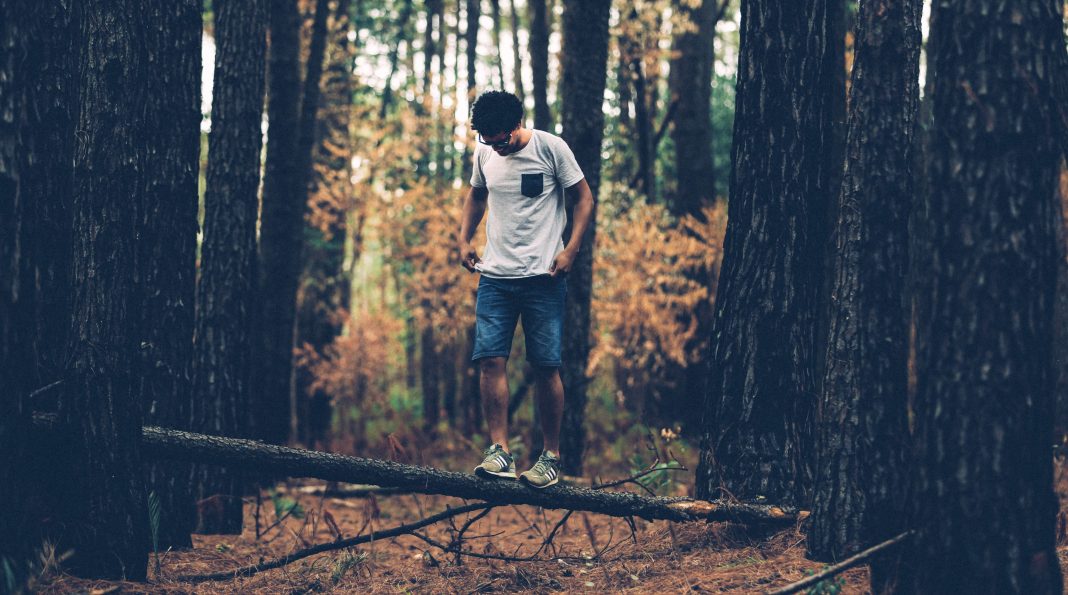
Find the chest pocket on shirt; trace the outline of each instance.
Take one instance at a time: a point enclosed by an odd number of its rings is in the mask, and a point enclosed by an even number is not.
[[[521,192],[525,197],[533,198],[542,194],[543,190],[543,174],[539,173],[533,173],[529,174],[525,173],[521,175]]]

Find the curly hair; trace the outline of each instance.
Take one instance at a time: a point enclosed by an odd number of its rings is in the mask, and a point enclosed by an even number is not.
[[[483,93],[476,99],[471,109],[471,119],[472,127],[484,136],[494,136],[501,133],[511,131],[520,124],[523,117],[523,105],[516,95],[508,92],[491,90]]]

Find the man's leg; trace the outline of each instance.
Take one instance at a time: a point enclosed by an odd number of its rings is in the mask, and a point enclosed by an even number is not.
[[[544,449],[550,451],[559,456],[559,439],[564,403],[564,391],[558,368],[554,367],[535,367],[536,380],[535,387],[535,394],[543,435]]]
[[[491,441],[502,446],[504,450],[508,453],[508,435],[507,418],[508,404],[510,395],[507,382],[506,367],[507,357],[487,357],[479,360],[481,373],[480,387],[483,410]]]

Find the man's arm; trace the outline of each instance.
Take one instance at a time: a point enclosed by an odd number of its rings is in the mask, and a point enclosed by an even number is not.
[[[471,242],[486,210],[488,194],[488,190],[484,187],[471,187],[464,201],[462,214],[461,227],[458,247],[462,265],[470,272],[476,272],[475,265],[481,261],[477,254],[475,248]]]
[[[552,276],[570,271],[572,264],[580,249],[585,232],[589,225],[594,207],[594,202],[592,192],[586,180],[582,180],[565,190],[568,202],[572,202],[574,206],[572,213],[572,232],[568,243],[563,252],[557,255],[550,270]]]

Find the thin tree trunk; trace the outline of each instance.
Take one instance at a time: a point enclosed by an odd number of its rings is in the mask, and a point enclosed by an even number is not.
[[[497,78],[498,83],[497,88],[504,90],[504,71],[502,54],[501,49],[501,21],[500,0],[490,0],[493,25],[492,32],[492,39],[494,47],[494,60],[496,68]]]
[[[155,99],[145,82],[150,75],[141,3],[118,0],[88,0],[79,7],[78,51],[83,57],[78,78],[80,110],[75,153],[73,223],[75,230],[72,273],[73,319],[68,361],[58,409],[58,420],[64,439],[56,452],[55,470],[65,477],[61,497],[64,507],[56,513],[64,528],[57,551],[74,550],[67,566],[74,574],[85,577],[140,580],[146,577],[149,529],[141,460],[142,399],[138,391],[139,326],[141,301],[137,284],[141,274],[137,242],[150,174],[144,145],[151,133],[146,107]]]
[[[563,138],[571,148],[595,197],[599,188],[604,120],[602,105],[605,90],[609,33],[608,22],[611,2],[607,0],[568,0],[564,5],[562,68],[561,82]],[[585,436],[584,418],[589,378],[586,373],[590,349],[590,313],[596,219],[594,212],[583,239],[582,248],[569,274],[564,327],[562,372],[565,394],[565,406],[561,437],[561,454],[564,471],[572,475],[581,475]],[[572,217],[569,217],[565,236],[570,237]]]
[[[420,332],[420,385],[422,397],[423,430],[427,433],[432,433],[435,429],[440,418],[441,391],[440,380],[440,372],[434,332],[432,326],[428,323]]]
[[[248,437],[254,363],[253,327],[256,293],[256,229],[265,79],[267,0],[214,0],[216,56],[205,197],[204,232],[197,300],[193,403],[193,423],[198,432],[224,436]],[[238,534],[242,531],[242,502],[244,477],[238,470],[211,466],[197,466],[193,478],[194,488],[198,502],[196,532]]]
[[[908,264],[908,215],[914,188],[912,172],[915,116],[919,97],[918,78],[922,1],[871,0],[860,7],[851,89],[847,159],[838,212],[838,246],[832,296],[829,349],[818,417],[815,503],[806,542],[809,558],[834,562],[903,532],[909,443],[907,368],[909,314],[906,275]],[[872,573],[872,592],[881,593],[888,587],[883,565],[875,562]]]
[[[380,120],[385,118],[393,101],[392,83],[399,65],[400,51],[401,45],[405,38],[409,20],[413,12],[413,0],[404,0],[397,22],[397,33],[389,54],[390,70],[387,77],[380,108],[379,116]]]
[[[828,3],[812,0],[789,3],[747,0],[743,2],[728,224],[722,269],[719,280],[709,355],[711,370],[703,417],[704,433],[696,487],[699,498],[725,493],[744,500],[760,497],[791,503],[806,503],[811,486],[811,439],[817,380],[816,340],[821,308],[830,168],[825,153],[833,135],[830,109],[812,89],[823,89],[834,75],[827,66],[829,52],[836,51],[828,36]]]
[[[520,19],[515,0],[509,0],[510,19],[511,27],[513,55],[513,88],[514,92],[519,98],[521,102],[525,102],[525,92],[523,78],[522,55],[520,47],[520,39],[519,35],[520,27]]]
[[[921,321],[916,408],[917,464],[911,496],[910,525],[916,530],[898,570],[896,592],[1061,593],[1062,580],[1054,542],[1054,517],[1057,505],[1053,491],[1050,452],[1053,413],[1051,355],[1056,256],[1052,201],[1059,154],[1053,134],[1057,116],[1052,99],[1051,66],[1065,50],[1058,4],[1039,0],[1009,4],[984,0],[934,4],[931,37],[937,49],[929,76],[935,77],[929,177],[931,229],[929,260],[933,275],[922,299],[929,314]]]
[[[629,79],[633,89],[632,99],[635,107],[636,151],[638,158],[638,172],[635,177],[639,182],[640,191],[645,197],[647,203],[655,203],[655,194],[652,107],[649,102],[649,91],[646,84],[644,50],[641,41],[627,38],[623,45],[627,56]],[[633,20],[640,18],[637,9],[632,9],[629,17]]]
[[[300,249],[304,225],[303,216],[306,198],[303,186],[296,182],[302,177],[297,153],[300,130],[300,110],[299,36],[301,23],[295,0],[270,0],[269,14],[268,93],[268,127],[260,229],[260,272],[258,328],[261,339],[256,361],[257,402],[252,405],[254,435],[268,442],[285,443],[289,433],[290,401],[289,397],[292,384],[292,358],[295,315],[295,301],[300,270]]]
[[[554,127],[552,115],[548,99],[549,41],[551,28],[550,24],[552,0],[528,0],[530,19],[529,49],[531,65],[534,102],[534,128],[552,132]]]
[[[696,29],[676,36],[674,43],[674,56],[670,63],[669,82],[670,96],[677,104],[671,135],[675,148],[674,160],[677,185],[668,202],[669,209],[677,216],[688,214],[700,217],[702,208],[713,203],[715,199],[715,177],[712,156],[711,114],[711,80],[713,69],[715,29],[719,8],[719,0],[702,0],[696,9],[684,4],[679,9]]]

